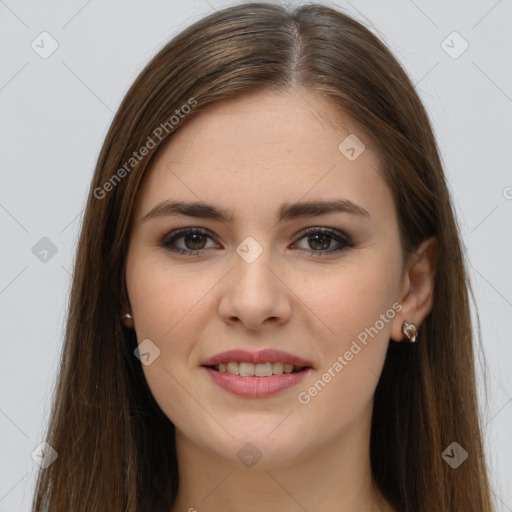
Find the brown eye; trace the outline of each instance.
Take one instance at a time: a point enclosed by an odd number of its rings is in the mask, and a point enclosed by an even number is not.
[[[187,248],[195,250],[199,250],[204,248],[205,237],[206,236],[202,234],[193,233],[182,236],[183,239]]]
[[[328,249],[332,241],[331,236],[326,234],[321,233],[314,235],[308,237],[308,242],[313,249]]]
[[[306,239],[307,247],[301,248],[316,256],[322,256],[340,252],[349,248],[355,247],[349,236],[339,231],[327,228],[309,228],[298,240]],[[207,232],[198,228],[185,228],[168,234],[160,241],[160,245],[173,252],[181,254],[194,255],[198,256],[202,254],[204,250],[213,247],[207,247],[207,239],[213,240],[212,236]]]
[[[206,247],[207,239],[212,237],[205,231],[195,228],[188,228],[186,229],[182,229],[165,236],[161,241],[160,244],[171,251],[181,253],[179,254],[200,255]],[[176,243],[181,240],[184,240],[181,247]]]
[[[349,236],[337,231],[326,228],[311,228],[303,234],[299,240],[306,239],[308,247],[304,248],[315,255],[319,255],[330,254],[342,251],[348,248],[355,247]],[[331,248],[334,242],[335,248]]]

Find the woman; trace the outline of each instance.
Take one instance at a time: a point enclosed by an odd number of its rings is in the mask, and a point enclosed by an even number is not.
[[[318,4],[290,9],[252,2],[218,11],[182,31],[153,58],[129,90],[106,137],[93,178],[78,247],[63,357],[47,439],[59,457],[40,473],[33,510],[70,511],[301,510],[364,511],[492,511],[477,409],[467,275],[451,201],[429,119],[408,77],[387,48],[362,25],[340,12]]]

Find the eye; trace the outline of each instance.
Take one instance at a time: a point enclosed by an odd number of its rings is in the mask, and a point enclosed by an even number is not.
[[[310,246],[305,249],[317,256],[322,256],[342,251],[348,248],[356,247],[349,236],[339,231],[328,228],[315,228],[310,228],[303,233],[299,240],[306,239],[306,243]],[[330,248],[333,241],[337,242],[338,247]]]
[[[180,254],[195,255],[197,256],[201,254],[205,248],[205,238],[213,238],[205,231],[198,228],[186,228],[175,231],[167,235],[161,240],[160,244],[171,251],[176,252]],[[183,239],[185,248],[175,247],[176,241]]]
[[[342,232],[328,228],[314,228],[307,229],[298,240],[307,239],[306,243],[310,246],[304,249],[317,257],[342,251],[355,246],[350,237]],[[207,247],[207,238],[214,239],[207,231],[197,228],[185,228],[169,233],[161,239],[160,245],[173,252],[182,254],[199,256],[207,249],[212,247]],[[333,249],[331,246],[334,240],[338,246]],[[182,239],[182,244],[177,243]]]

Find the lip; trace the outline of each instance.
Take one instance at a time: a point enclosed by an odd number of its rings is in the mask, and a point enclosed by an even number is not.
[[[202,367],[209,375],[212,380],[221,388],[233,394],[248,398],[262,398],[277,394],[281,391],[296,385],[310,373],[314,369],[308,368],[299,372],[287,374],[275,375],[267,377],[244,377],[230,374],[226,372],[220,372],[207,367]]]
[[[314,368],[311,362],[290,353],[274,349],[265,349],[254,352],[242,349],[233,349],[215,355],[203,361],[201,366],[208,374],[215,384],[230,393],[248,398],[262,398],[276,394],[283,390],[296,385],[310,373]],[[272,362],[279,362],[291,364],[300,367],[309,367],[299,372],[263,377],[245,377],[217,371],[208,367],[230,362],[246,362],[254,364]]]
[[[242,349],[233,349],[215,355],[202,362],[200,366],[213,366],[221,363],[236,362],[247,362],[256,364],[270,362],[281,362],[290,364],[301,367],[304,366],[314,367],[312,363],[293,354],[278,350],[272,349],[265,349],[255,352]],[[246,379],[250,377],[242,377]]]

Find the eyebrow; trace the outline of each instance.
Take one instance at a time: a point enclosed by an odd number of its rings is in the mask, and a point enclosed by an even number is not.
[[[368,211],[359,205],[347,199],[334,199],[336,200],[299,202],[293,203],[286,203],[282,204],[277,213],[276,218],[277,222],[304,217],[311,217],[336,212],[343,212],[353,214],[370,220],[371,217]],[[201,201],[190,202],[169,200],[166,200],[159,203],[143,216],[142,223],[154,218],[168,216],[188,216],[192,217],[219,220],[229,224],[234,221],[234,214],[216,206],[205,203]]]

